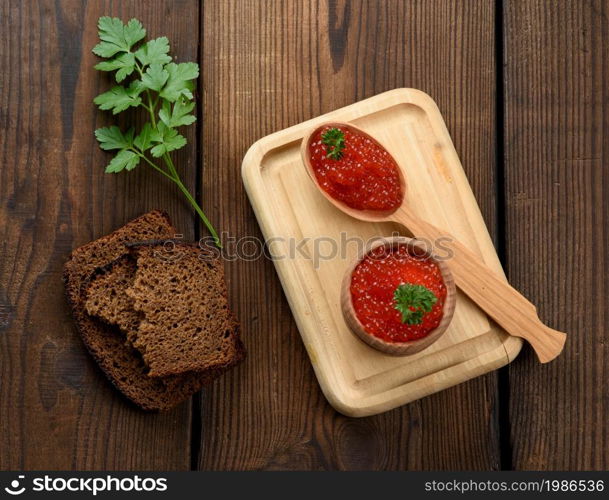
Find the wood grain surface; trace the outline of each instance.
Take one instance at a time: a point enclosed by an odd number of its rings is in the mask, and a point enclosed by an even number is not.
[[[92,68],[97,59],[90,51],[97,41],[96,20],[105,13],[126,19],[137,15],[152,36],[169,35],[176,55],[181,59],[197,60],[198,29],[191,30],[188,20],[199,11],[197,1],[160,1],[151,9],[148,2],[86,2],[74,1],[1,2],[0,7],[1,30],[0,60],[6,70],[0,77],[0,149],[3,161],[0,171],[0,231],[2,248],[0,266],[0,469],[184,469],[190,467],[190,403],[183,405],[168,414],[146,415],[128,403],[113,389],[89,357],[73,326],[63,292],[62,267],[71,249],[111,231],[137,215],[155,207],[167,209],[187,238],[193,236],[194,219],[178,193],[155,173],[141,167],[132,173],[113,176],[103,173],[110,156],[98,149],[93,133],[94,129],[110,122],[111,117],[96,110],[91,99],[111,85],[110,79]],[[189,132],[190,145],[178,155],[177,161],[189,185],[194,188],[196,165],[196,132]]]
[[[413,469],[608,469],[609,451],[606,417],[609,401],[604,385],[609,368],[606,340],[608,221],[606,154],[609,4],[605,1],[496,0],[284,0],[100,0],[6,0],[0,7],[0,168],[0,469]],[[501,375],[491,374],[379,416],[352,420],[335,413],[321,394],[271,262],[226,262],[232,305],[242,321],[248,360],[200,396],[167,414],[146,415],[131,406],[110,386],[90,359],[76,333],[63,296],[61,268],[70,250],[118,227],[136,215],[156,207],[168,210],[186,239],[205,234],[174,186],[145,168],[114,176],[102,173],[109,156],[97,148],[92,132],[112,119],[94,108],[92,98],[110,86],[110,78],[93,70],[97,18],[102,15],[140,18],[152,36],[167,35],[179,60],[200,60],[198,124],[188,131],[189,146],[179,153],[176,163],[217,227],[236,238],[261,236],[241,183],[240,164],[251,143],[271,132],[395,87],[416,87],[430,94],[440,107],[489,228],[505,252],[508,276],[513,285],[538,305],[541,320],[570,334],[564,354],[548,366],[539,366],[528,348]]]
[[[218,1],[205,1],[202,11],[202,59],[206,65],[203,77],[205,120],[201,142],[204,161],[202,184],[203,202],[214,220],[233,237],[261,236],[241,183],[240,164],[249,146],[263,135],[395,87],[414,87],[426,91],[438,101],[490,229],[495,225],[494,133],[494,5],[491,1],[473,2],[449,1],[400,2]],[[485,469],[499,468],[499,443],[496,424],[496,375],[489,375],[383,415],[355,420],[338,415],[326,402],[318,386],[273,267],[269,261],[227,263],[231,301],[243,323],[244,337],[250,355],[244,364],[206,392],[202,408],[202,431],[199,467],[207,469]]]
[[[513,452],[512,466],[519,469],[607,469],[609,465],[609,438],[607,432],[608,393],[605,384],[609,371],[609,353],[607,349],[608,271],[607,265],[609,216],[607,162],[609,152],[607,69],[609,62],[609,6],[607,2],[519,1],[509,0],[505,9],[505,157],[507,270],[511,282],[537,304],[541,318],[569,335],[564,354],[548,366],[540,366],[527,349],[510,367],[510,417]]]

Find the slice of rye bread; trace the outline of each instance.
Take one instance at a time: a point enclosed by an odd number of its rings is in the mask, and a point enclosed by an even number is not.
[[[211,369],[227,369],[244,359],[245,350],[239,336],[239,327],[229,309],[222,259],[194,244],[175,242],[171,251],[163,244],[142,244],[132,246],[132,254],[136,257],[137,265],[134,283],[125,293],[133,299],[134,309],[143,315],[133,344],[142,354],[152,376],[165,376],[190,371],[201,371]]]
[[[133,300],[126,293],[127,288],[133,285],[136,271],[136,260],[129,254],[125,254],[104,267],[97,270],[95,276],[90,282],[85,291],[85,301],[84,306],[88,314],[95,316],[107,323],[118,326],[126,336],[128,343],[132,345],[136,337],[142,314],[133,308]]]
[[[116,327],[112,327],[87,314],[84,305],[84,292],[93,278],[96,269],[104,266],[128,252],[126,244],[138,241],[173,237],[176,233],[167,215],[160,211],[152,211],[139,217],[112,233],[78,248],[73,251],[64,267],[64,280],[67,298],[79,332],[85,345],[100,367],[115,387],[134,403],[145,410],[168,410],[200,390],[212,378],[210,373],[161,378],[152,378],[147,375],[147,369],[139,353],[129,345],[125,345],[125,337]]]
[[[126,334],[127,342],[131,347],[137,341],[140,324],[144,316],[142,312],[134,310],[134,300],[126,294],[126,290],[134,284],[137,268],[135,259],[129,254],[122,256],[103,268],[98,269],[95,276],[90,282],[85,292],[85,308],[88,314],[98,317],[105,322],[117,326]],[[212,366],[207,370],[211,376],[217,376],[243,358],[244,353],[242,343],[238,342],[239,351],[235,357],[234,363],[227,363],[218,367]],[[238,339],[238,323],[231,313],[227,329],[231,329],[231,335]]]

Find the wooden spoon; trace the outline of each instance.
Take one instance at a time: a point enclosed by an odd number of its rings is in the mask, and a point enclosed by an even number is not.
[[[470,250],[447,232],[421,219],[409,210],[407,203],[406,181],[403,172],[399,169],[400,181],[404,198],[401,205],[393,211],[375,211],[354,209],[333,198],[319,185],[310,161],[309,148],[312,137],[322,128],[335,127],[365,136],[385,150],[384,146],[366,132],[351,124],[340,122],[328,122],[317,127],[304,137],[301,147],[301,155],[308,174],[323,195],[340,210],[353,217],[364,221],[377,222],[389,221],[401,224],[410,230],[415,237],[424,238],[432,242],[441,240],[443,249],[450,250],[452,254],[449,264],[457,286],[477,304],[507,332],[511,335],[523,338],[529,342],[535,351],[541,363],[549,362],[560,354],[566,340],[566,334],[548,327],[542,323],[537,314],[536,307],[504,280],[483,263],[481,257]]]
[[[456,293],[454,280],[446,261],[439,259],[431,253],[430,249],[424,248],[415,238],[397,237],[374,239],[350,265],[344,276],[341,291],[341,307],[345,321],[356,336],[372,347],[384,353],[397,356],[410,355],[420,352],[439,339],[448,327],[453,317],[456,301]],[[412,254],[422,257],[427,257],[438,265],[447,292],[443,307],[442,319],[437,327],[429,332],[424,338],[403,342],[388,342],[367,332],[358,318],[353,305],[351,291],[352,273],[364,257],[380,246],[390,249],[406,246]]]

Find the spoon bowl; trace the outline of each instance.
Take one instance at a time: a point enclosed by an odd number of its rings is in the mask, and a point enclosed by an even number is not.
[[[456,303],[456,290],[453,276],[445,262],[439,259],[428,249],[423,246],[414,239],[403,237],[393,237],[374,240],[367,247],[349,266],[344,276],[341,288],[341,307],[345,321],[354,335],[370,346],[386,354],[397,356],[412,355],[421,351],[437,341],[447,329],[453,317]],[[422,338],[404,342],[389,342],[379,338],[367,332],[358,318],[353,305],[351,291],[351,281],[353,272],[359,263],[373,250],[381,246],[394,250],[402,246],[406,246],[411,254],[428,258],[438,265],[447,291],[443,307],[443,314],[439,325]]]
[[[375,222],[380,222],[390,220],[391,218],[400,207],[399,206],[392,210],[385,211],[375,210],[362,210],[353,208],[341,201],[337,200],[327,193],[319,183],[312,165],[309,153],[310,147],[314,137],[323,129],[334,128],[338,128],[344,130],[348,130],[354,133],[365,137],[384,150],[388,151],[379,141],[358,127],[354,125],[344,122],[327,122],[312,130],[303,140],[301,144],[301,156],[307,172],[309,176],[326,199],[340,210],[353,217],[364,221]],[[402,203],[404,205],[407,188],[406,179],[399,165],[397,169],[399,174],[401,192],[403,196]],[[393,156],[389,153],[394,162],[398,165]]]

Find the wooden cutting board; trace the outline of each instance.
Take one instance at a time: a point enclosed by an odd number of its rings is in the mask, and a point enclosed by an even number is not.
[[[382,354],[357,339],[346,326],[340,308],[340,287],[345,269],[357,253],[359,243],[378,236],[389,236],[396,232],[408,236],[407,230],[390,223],[377,224],[358,221],[342,213],[322,197],[308,177],[300,156],[300,143],[306,132],[324,122],[332,120],[352,122],[377,138],[393,155],[405,173],[408,184],[409,205],[420,217],[450,232],[479,254],[490,267],[504,274],[483,219],[437,105],[426,93],[413,89],[395,89],[264,137],[251,147],[243,160],[242,173],[246,190],[274,260],[275,266],[321,387],[326,397],[335,409],[348,416],[364,416],[380,413],[460,383],[505,365],[515,358],[521,347],[521,340],[508,335],[482,312],[469,298],[459,292],[453,321],[445,334],[427,349],[413,356],[395,357]]]

